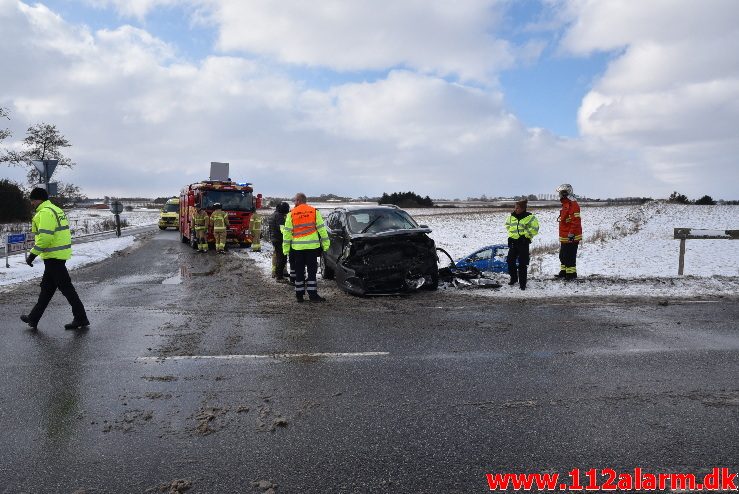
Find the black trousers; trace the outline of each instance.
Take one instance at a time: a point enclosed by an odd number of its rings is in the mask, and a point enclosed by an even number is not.
[[[509,268],[509,272],[516,269],[516,260],[518,260],[518,266],[528,266],[530,262],[530,255],[529,248],[530,244],[529,240],[524,237],[519,237],[518,239],[508,238],[508,242],[509,250],[507,260]]]
[[[44,262],[44,273],[40,284],[41,290],[38,300],[28,316],[31,321],[37,323],[40,319],[57,289],[63,294],[71,306],[74,319],[81,321],[87,320],[86,311],[72,283],[64,260],[52,259],[46,259]]]
[[[576,273],[576,258],[578,246],[579,244],[575,242],[569,243],[560,243],[560,249],[559,256],[562,270],[565,270],[566,273]]]
[[[295,271],[295,291],[297,296],[302,296],[307,288],[309,296],[317,294],[317,285],[316,281],[318,264],[318,257],[322,249],[318,249],[291,250],[290,255],[291,270]],[[306,268],[307,270],[307,283],[306,280]]]

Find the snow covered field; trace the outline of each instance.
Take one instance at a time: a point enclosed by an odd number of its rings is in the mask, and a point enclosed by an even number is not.
[[[686,244],[685,276],[678,276],[679,241],[673,238],[673,228],[680,227],[715,229],[739,229],[739,206],[691,206],[654,202],[639,206],[582,207],[584,238],[578,252],[578,282],[565,284],[551,278],[559,269],[557,234],[557,209],[533,209],[541,224],[540,234],[534,239],[530,281],[526,292],[506,286],[507,275],[495,275],[504,286],[500,290],[478,289],[464,291],[486,297],[528,298],[574,296],[678,297],[739,296],[739,243],[727,240],[688,240]],[[501,209],[450,209],[409,209],[419,223],[426,224],[434,230],[431,235],[439,246],[458,259],[485,245],[506,242],[507,237],[503,225],[509,211]],[[133,244],[132,236],[74,246],[75,257],[69,264],[71,268],[97,261]],[[33,269],[25,265],[22,256],[13,256],[10,269],[0,266],[0,285],[11,285],[41,276],[43,269],[39,261]],[[264,241],[263,252],[233,251],[238,256],[255,260],[266,277],[270,275],[272,246]],[[159,212],[147,210],[123,213],[130,225],[156,224]],[[92,217],[89,210],[70,210],[70,221],[79,223],[112,216],[104,211]],[[335,205],[321,205],[323,214],[328,213]],[[442,287],[442,293],[456,293],[458,289]]]
[[[582,207],[583,239],[578,251],[578,282],[563,286],[563,281],[551,279],[559,270],[557,208],[531,209],[540,221],[540,233],[531,244],[532,252],[543,251],[532,256],[530,280],[526,292],[506,286],[508,275],[492,275],[505,286],[499,290],[475,289],[468,291],[482,296],[526,298],[574,296],[683,297],[724,295],[739,296],[739,242],[726,240],[687,240],[684,276],[678,276],[679,240],[674,239],[674,228],[683,227],[709,229],[739,229],[739,206],[696,206],[652,202],[639,206]],[[507,235],[503,225],[510,211],[503,209],[450,209],[408,209],[419,223],[428,225],[433,230],[431,237],[457,260],[486,245],[506,243]],[[270,270],[271,246],[265,244],[265,252],[260,257],[253,253],[266,273]],[[330,211],[321,207],[323,213]]]

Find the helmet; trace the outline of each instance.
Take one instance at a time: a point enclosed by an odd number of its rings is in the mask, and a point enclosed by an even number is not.
[[[214,209],[221,209],[222,207],[221,203],[220,203],[217,202],[212,205]]]
[[[565,196],[571,196],[573,193],[573,189],[571,185],[569,184],[562,184],[556,188],[556,192],[558,192],[560,196],[560,197]]]

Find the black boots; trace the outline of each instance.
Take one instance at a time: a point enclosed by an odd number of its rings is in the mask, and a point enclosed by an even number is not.
[[[86,318],[82,320],[79,320],[75,318],[72,322],[64,325],[64,328],[68,330],[80,329],[81,328],[86,327],[90,325],[89,320]]]
[[[33,321],[26,315],[22,315],[21,314],[20,319],[24,322],[30,327],[34,329],[37,329],[37,322]]]
[[[518,273],[515,264],[511,265],[510,263],[508,266],[508,272],[510,276],[510,280],[508,284],[510,286],[511,286],[515,285],[518,281]]]
[[[527,281],[527,266],[524,265],[516,267],[515,265],[511,266],[509,263],[509,270],[510,280],[508,284],[509,286],[513,286],[518,282],[521,290],[525,290]]]
[[[527,266],[523,265],[518,267],[518,277],[519,285],[521,290],[525,290],[526,289],[527,279]]]

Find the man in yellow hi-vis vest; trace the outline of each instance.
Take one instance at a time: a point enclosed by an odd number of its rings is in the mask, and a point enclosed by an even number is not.
[[[65,262],[72,257],[71,240],[71,235],[67,218],[63,211],[48,200],[48,192],[42,188],[36,188],[31,191],[30,197],[31,203],[35,210],[35,214],[32,220],[32,231],[35,235],[35,244],[27,258],[27,263],[32,267],[34,258],[39,257],[44,260],[44,272],[41,283],[41,291],[37,302],[29,314],[20,316],[20,319],[36,330],[39,321],[57,289],[64,295],[72,308],[73,316],[73,322],[64,325],[65,329],[76,329],[86,327],[90,324],[84,307],[72,283]]]
[[[296,276],[295,285],[295,292],[298,302],[302,302],[306,289],[311,302],[321,302],[326,300],[318,295],[316,277],[318,264],[317,260],[322,251],[328,250],[330,242],[321,214],[318,210],[306,204],[307,200],[305,194],[298,192],[294,198],[295,208],[287,215],[283,231],[283,252],[286,256],[290,254],[291,270],[294,266]],[[305,279],[305,273],[307,267],[307,283]]]
[[[212,226],[215,242],[216,252],[221,253],[225,253],[225,249],[227,236],[227,228],[229,225],[228,217],[227,213],[223,211],[220,203],[214,203],[213,206],[215,210],[211,214],[210,219],[210,223]]]

